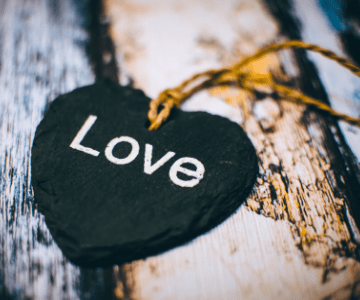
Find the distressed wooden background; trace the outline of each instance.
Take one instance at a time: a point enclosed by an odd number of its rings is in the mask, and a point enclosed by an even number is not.
[[[56,96],[105,76],[142,89],[153,98],[163,89],[175,86],[196,72],[227,66],[268,44],[293,39],[300,39],[329,48],[360,65],[360,3],[356,0],[228,0],[224,1],[204,0],[131,0],[78,1],[72,0],[0,0],[0,263],[0,299],[207,299],[360,299],[360,264],[359,260],[360,188],[360,129],[302,106],[298,106],[278,98],[271,90],[260,91],[254,99],[236,89],[215,89],[197,94],[182,106],[185,111],[202,110],[227,117],[242,126],[253,142],[259,158],[260,174],[253,192],[235,214],[218,227],[187,244],[157,256],[107,269],[82,269],[70,264],[53,241],[41,215],[37,212],[30,183],[30,150],[35,130],[49,104]],[[278,80],[331,104],[337,110],[360,117],[360,80],[322,57],[302,51],[286,51],[265,58],[251,67],[260,73],[270,70]]]

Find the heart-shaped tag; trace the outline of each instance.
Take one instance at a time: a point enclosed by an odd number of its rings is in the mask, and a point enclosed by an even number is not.
[[[45,216],[47,224],[54,239],[67,257],[76,264],[90,266],[103,266],[118,264],[158,253],[184,243],[214,227],[231,215],[245,200],[252,188],[258,171],[257,159],[254,147],[240,126],[224,118],[201,112],[189,113],[174,109],[169,119],[156,131],[149,131],[145,123],[150,100],[139,90],[106,81],[78,89],[55,100],[37,129],[32,150],[32,181],[36,200],[39,209]]]

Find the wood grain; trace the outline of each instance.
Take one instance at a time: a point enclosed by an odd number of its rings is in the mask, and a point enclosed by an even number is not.
[[[351,207],[355,196],[349,187],[352,177],[347,172],[342,135],[333,121],[305,107],[295,105],[277,98],[271,91],[263,90],[255,99],[234,89],[215,89],[210,92],[201,92],[182,106],[184,110],[202,110],[224,116],[240,124],[250,137],[257,151],[261,171],[257,184],[247,202],[232,217],[210,232],[183,246],[154,257],[124,265],[121,269],[116,268],[116,273],[125,276],[125,285],[119,284],[118,299],[250,299],[347,299],[359,297],[360,265],[357,258],[359,233]],[[273,7],[262,1],[229,1],[218,3],[214,1],[158,1],[126,1],[106,0],[106,10],[113,23],[111,30],[122,74],[120,81],[124,84],[131,82],[145,91],[149,96],[154,97],[163,89],[175,86],[194,73],[228,65],[270,43],[294,37],[286,34],[289,24],[297,25],[290,13],[284,14],[278,9],[285,5],[290,12],[290,1],[278,1]],[[270,68],[278,79],[302,88],[304,92],[326,101],[326,95],[315,69],[302,52],[286,52],[277,56],[273,55],[254,65],[253,69],[261,73]],[[221,101],[221,99],[239,105],[237,109]],[[297,28],[298,38],[302,34]]]
[[[82,2],[46,0],[9,0],[0,2],[0,88],[1,92],[0,109],[0,238],[0,299],[89,299],[97,295],[102,296],[104,289],[103,270],[82,270],[70,264],[63,256],[60,250],[53,241],[44,222],[44,218],[37,212],[30,183],[31,174],[30,165],[31,146],[35,130],[50,102],[58,95],[94,81],[94,76],[86,52],[88,42],[86,10],[87,1]]]
[[[257,149],[261,172],[256,185],[246,204],[221,225],[187,244],[157,256],[108,269],[81,269],[69,263],[53,241],[41,215],[37,212],[30,183],[31,176],[30,161],[32,139],[36,128],[49,104],[56,96],[105,76],[117,79],[116,63],[121,67],[120,82],[142,88],[149,96],[155,97],[162,89],[176,85],[196,72],[228,65],[270,43],[291,38],[301,38],[314,42],[306,27],[297,27],[296,21],[319,26],[306,17],[306,8],[313,6],[312,11],[316,11],[315,2],[280,0],[263,2],[259,0],[197,1],[133,1],[105,0],[107,16],[93,10],[92,18],[88,9],[89,1],[59,0],[1,0],[0,5],[0,245],[0,299],[274,299],[360,299],[360,267],[358,255],[360,236],[358,228],[357,188],[359,172],[352,138],[332,120],[311,110],[279,99],[269,90],[260,91],[255,99],[234,89],[217,89],[200,93],[183,105],[184,110],[202,110],[228,117],[244,128]],[[321,70],[319,74],[302,51],[270,56],[252,67],[258,72],[263,72],[269,67],[279,80],[300,88],[311,95],[327,101],[327,92],[332,105],[349,105],[353,114],[359,114],[355,93],[351,98],[341,88],[339,97],[334,97]],[[116,62],[113,58],[111,41],[106,36],[108,19],[112,20],[112,35],[116,48]],[[323,15],[318,11],[314,16],[324,25]],[[90,40],[86,29],[90,27],[96,33]],[[96,28],[99,16],[104,24]],[[316,68],[323,66],[314,59]],[[357,128],[352,133],[358,138]]]

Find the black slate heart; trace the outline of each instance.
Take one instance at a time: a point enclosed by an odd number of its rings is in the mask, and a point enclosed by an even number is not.
[[[150,99],[145,96],[143,92],[107,81],[103,81],[59,97],[54,101],[37,129],[32,150],[32,181],[38,209],[45,215],[46,222],[54,239],[67,257],[75,264],[90,266],[103,266],[118,264],[158,253],[184,243],[214,227],[231,215],[245,200],[252,188],[258,171],[257,160],[254,148],[241,127],[227,119],[202,112],[187,113],[174,109],[169,119],[156,131],[148,131],[145,124]],[[153,166],[167,153],[169,160],[157,169]],[[146,146],[148,154],[152,152],[152,158],[145,169],[144,160]],[[191,162],[178,161],[183,157],[193,158]],[[188,170],[188,176],[180,171],[179,166]],[[113,138],[128,137],[122,142]],[[112,149],[107,147],[110,141],[115,145]],[[129,162],[123,161],[130,153]],[[139,146],[138,156],[136,150],[136,141]],[[128,141],[135,141],[132,147]],[[79,145],[88,149],[79,149]],[[195,160],[201,162],[196,166]]]

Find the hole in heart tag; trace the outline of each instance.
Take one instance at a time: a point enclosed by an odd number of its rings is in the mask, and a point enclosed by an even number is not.
[[[240,63],[231,69],[211,71],[196,75],[178,88],[161,93],[158,99],[151,101],[141,91],[105,80],[90,86],[77,89],[54,100],[37,129],[33,143],[31,164],[32,168],[32,182],[39,211],[45,215],[46,222],[54,239],[63,252],[73,263],[85,266],[105,266],[127,262],[160,253],[189,241],[219,224],[231,215],[244,201],[253,187],[258,171],[258,163],[254,147],[240,126],[224,118],[201,112],[184,112],[173,107],[180,104],[198,90],[217,85],[235,84],[251,92],[255,83],[270,84],[278,93],[287,95],[290,99],[305,102],[333,114],[331,108],[316,100],[274,83],[268,78],[252,76],[241,71],[244,65]],[[254,55],[255,59],[266,53],[284,48],[287,43],[270,47]],[[202,76],[209,78],[185,92],[187,85]],[[355,123],[359,120],[335,113],[337,117]],[[302,46],[302,42],[287,42],[288,47]],[[150,102],[149,123],[144,125]],[[164,104],[164,109],[159,111],[159,104]]]

